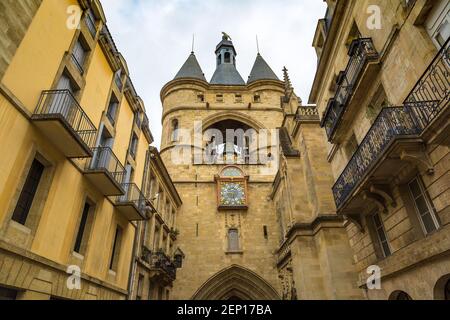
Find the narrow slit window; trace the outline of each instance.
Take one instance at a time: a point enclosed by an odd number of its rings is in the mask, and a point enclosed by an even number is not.
[[[230,252],[234,252],[239,251],[240,247],[239,242],[239,233],[237,229],[229,229],[228,234],[228,249]]]
[[[12,220],[21,224],[25,225],[27,219],[29,214],[40,182],[45,168],[43,164],[36,159],[34,159],[23,187],[17,203],[16,207],[12,216]]]
[[[112,252],[109,269],[113,271],[117,271],[120,252],[121,243],[122,237],[122,230],[119,226],[118,228],[117,226],[114,238],[114,239]]]
[[[86,249],[88,234],[87,234],[90,215],[90,214],[92,207],[88,202],[86,202],[83,208],[82,215],[80,222],[74,247],[74,252],[84,255],[86,251]]]
[[[382,251],[384,257],[387,257],[391,255],[391,250],[388,241],[386,232],[381,218],[378,212],[372,215],[372,219],[375,229],[380,247],[381,247]]]

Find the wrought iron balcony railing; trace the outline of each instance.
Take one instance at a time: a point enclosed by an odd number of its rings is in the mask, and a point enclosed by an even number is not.
[[[330,142],[339,124],[343,114],[354,92],[354,88],[361,76],[364,69],[368,62],[375,61],[379,58],[378,52],[377,52],[370,37],[353,40],[349,50],[350,59],[345,70],[339,74],[337,81],[338,88],[337,89],[334,97],[329,102],[326,109],[324,117],[321,124],[325,129]]]
[[[150,249],[146,246],[144,244],[141,248],[141,259],[146,262],[146,263],[151,264],[152,260],[152,253]]]
[[[406,99],[404,104],[408,104],[425,101],[432,101],[439,102],[439,108],[435,111],[440,111],[444,106],[444,104],[449,102],[450,98],[450,38],[449,38],[434,59],[423,75],[418,81],[413,89]]]
[[[145,216],[146,200],[145,196],[143,194],[139,188],[135,183],[125,183],[121,185],[124,190],[125,190],[125,194],[121,196],[117,196],[116,199],[116,203],[123,204],[132,204],[140,211],[143,216]]]
[[[166,273],[171,279],[176,280],[176,270],[177,268],[174,262],[163,252],[159,252],[153,253],[150,249],[145,246],[142,246],[141,251],[141,258],[144,262],[148,263],[151,267],[156,269],[160,269]]]
[[[87,161],[85,169],[87,172],[94,171],[103,171],[107,173],[116,183],[122,185],[125,173],[125,169],[111,149],[107,147],[98,147],[93,149],[93,157]]]
[[[155,268],[162,269],[171,279],[175,280],[176,278],[176,266],[166,254],[162,252],[158,252],[153,254],[152,260],[152,266]]]
[[[333,193],[337,207],[340,209],[376,162],[384,153],[393,141],[402,137],[419,136],[450,104],[450,56],[449,49],[450,39],[445,44],[406,99],[403,107],[384,108],[381,112],[333,187]]]
[[[76,134],[87,147],[91,148],[95,144],[96,128],[72,94],[69,90],[52,90],[48,91],[43,91],[33,115],[33,119],[57,119],[62,120],[71,131]]]

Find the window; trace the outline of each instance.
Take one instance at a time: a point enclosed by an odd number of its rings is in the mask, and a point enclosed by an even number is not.
[[[197,94],[197,101],[200,102],[204,102],[205,100],[205,98],[203,94],[199,94],[198,96]]]
[[[401,291],[397,293],[395,300],[402,300],[409,301],[413,299],[405,292]]]
[[[92,224],[91,214],[93,207],[89,202],[85,202],[83,209],[81,218],[74,247],[74,252],[84,255],[86,253],[86,249],[90,232],[91,222]]]
[[[113,126],[115,126],[116,116],[119,104],[118,100],[113,94],[110,99],[110,100],[107,112],[107,116]]]
[[[17,291],[15,290],[10,289],[2,287],[0,287],[0,301],[11,300],[16,300],[17,296]]]
[[[166,290],[166,300],[169,300],[170,298],[170,292],[167,288]]]
[[[381,218],[378,212],[377,212],[372,215],[372,220],[377,237],[378,242],[380,246],[384,257],[387,257],[391,255],[391,252],[387,237],[387,235]]]
[[[235,252],[240,250],[239,241],[239,233],[237,229],[229,229],[228,232],[228,250],[231,252]]]
[[[113,271],[117,271],[119,257],[122,238],[122,230],[118,225],[116,228],[113,245],[112,252],[109,269]]]
[[[267,226],[263,226],[263,230],[264,238],[267,239],[268,239],[268,230]]]
[[[134,160],[136,158],[136,154],[138,145],[138,137],[133,132],[133,134],[130,147],[130,154]]]
[[[164,287],[160,287],[162,286],[158,287],[158,300],[163,300]]]
[[[352,27],[347,38],[347,40],[345,44],[347,47],[351,47],[350,46],[354,40],[361,38],[361,34],[357,25],[356,22],[353,22]]]
[[[177,119],[173,119],[172,122],[172,134],[171,132],[172,138],[171,136],[172,142],[178,142],[179,136],[179,121]]]
[[[427,31],[436,47],[439,48],[443,47],[446,41],[450,36],[450,2],[447,0],[438,0],[434,5],[432,9],[428,15],[425,25]]]
[[[144,275],[140,274],[139,274],[137,287],[137,291],[136,300],[142,300],[142,296],[144,283]]]
[[[358,143],[355,134],[353,133],[350,137],[348,141],[346,143],[344,147],[345,152],[348,159],[352,158],[354,154],[357,151],[358,147]]]
[[[377,90],[372,100],[368,105],[366,109],[366,115],[372,125],[374,123],[377,117],[383,108],[389,106],[390,104],[387,99],[387,97],[384,89],[382,85],[380,85],[380,86]]]
[[[72,60],[79,71],[81,73],[85,72],[84,71],[84,66],[87,54],[87,49],[86,51],[85,46],[82,41],[81,36],[80,37],[76,42],[73,49],[72,56]]]
[[[231,56],[230,52],[225,52],[224,58],[224,62],[227,63],[231,63]]]
[[[256,103],[260,103],[261,102],[261,98],[260,94],[255,94],[254,97],[254,102]]]
[[[36,159],[34,159],[23,187],[17,203],[14,212],[11,219],[23,225],[25,225],[28,216],[39,185],[41,179],[45,168],[43,164]]]
[[[159,249],[160,237],[160,227],[161,226],[157,225],[155,227],[153,243],[153,250],[156,251]]]
[[[242,95],[240,94],[236,94],[235,97],[235,102],[237,103],[241,103],[243,102]]]
[[[216,102],[220,103],[224,102],[224,98],[222,94],[217,94],[216,97]]]
[[[435,231],[439,228],[439,224],[436,216],[434,208],[427,194],[420,177],[416,177],[408,184],[411,195],[414,201],[415,208],[425,234],[429,234]]]

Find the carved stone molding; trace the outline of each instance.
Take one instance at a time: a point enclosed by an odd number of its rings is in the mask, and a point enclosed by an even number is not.
[[[349,221],[349,222],[354,224],[361,233],[365,233],[365,229],[363,223],[363,218],[362,214],[348,214],[344,215],[344,218]]]
[[[384,199],[383,197],[376,193],[368,192],[370,191],[364,191],[362,195],[364,200],[368,200],[374,203],[383,213],[387,213],[388,211],[387,204]]]
[[[425,172],[429,175],[433,175],[435,171],[434,166],[429,156],[425,151],[421,151],[417,150],[418,151],[406,150],[402,150],[400,154],[400,159],[404,161],[406,161],[412,163],[417,166],[420,170]]]
[[[392,207],[396,207],[397,205],[395,201],[394,197],[392,194],[391,188],[387,185],[372,184],[369,189],[371,193],[375,194],[383,198],[383,199],[385,203],[385,207],[387,207],[387,205],[391,205]]]

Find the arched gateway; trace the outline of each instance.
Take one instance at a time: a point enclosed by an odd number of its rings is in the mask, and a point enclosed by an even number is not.
[[[202,285],[192,298],[194,300],[279,300],[280,298],[278,294],[273,287],[262,278],[255,273],[240,266],[234,265],[221,271],[212,277]]]

